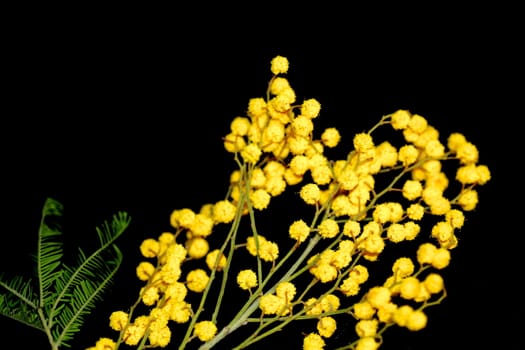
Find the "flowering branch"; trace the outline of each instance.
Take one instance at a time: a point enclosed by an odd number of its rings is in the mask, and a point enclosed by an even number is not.
[[[284,329],[293,322],[304,322],[303,349],[323,349],[338,331],[348,340],[340,349],[377,350],[383,343],[383,332],[394,326],[417,331],[427,326],[426,308],[439,304],[446,296],[445,282],[440,272],[450,264],[452,250],[458,245],[457,235],[465,220],[465,213],[474,210],[478,203],[477,187],[486,184],[491,178],[489,167],[479,163],[478,149],[460,133],[451,133],[443,144],[439,132],[420,115],[402,109],[384,116],[366,132],[355,134],[352,139],[353,148],[341,158],[328,156],[341,142],[339,130],[331,126],[320,133],[313,129],[322,105],[312,98],[299,103],[285,75],[290,65],[285,57],[277,56],[271,62],[271,77],[265,98],[250,98],[245,116],[233,118],[223,147],[233,155],[237,168],[232,171],[226,197],[216,202],[205,204],[197,211],[187,208],[175,209],[170,216],[171,231],[144,240],[139,249],[145,259],[156,259],[156,265],[149,260],[139,263],[136,276],[146,283],[138,295],[145,313],[137,316],[135,306],[128,311],[115,311],[110,316],[110,327],[119,333],[118,339],[101,338],[90,350],[117,349],[122,343],[140,349],[166,346],[176,340],[180,350],[188,348],[193,341],[200,350],[211,349],[234,333],[246,335],[234,349],[243,349]],[[264,216],[272,207],[273,200],[284,196],[301,214],[312,218]],[[229,317],[221,312],[226,295],[236,291],[247,293],[237,306],[229,301],[229,307],[240,307]],[[338,329],[338,322],[354,323],[354,329]],[[370,274],[379,263],[385,276]],[[182,338],[175,338],[171,330],[184,328]],[[224,239],[214,240],[224,227],[228,227]],[[429,236],[419,233],[429,229]]]

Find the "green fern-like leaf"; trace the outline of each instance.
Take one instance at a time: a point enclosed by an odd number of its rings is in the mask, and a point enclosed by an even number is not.
[[[79,250],[77,266],[73,267],[63,266],[62,274],[56,281],[56,289],[58,293],[53,306],[50,316],[55,317],[58,327],[54,331],[57,337],[56,339],[65,345],[71,340],[82,324],[86,315],[93,309],[97,301],[101,300],[101,294],[106,290],[122,261],[122,254],[114,242],[125,230],[129,224],[130,219],[127,213],[119,212],[110,224],[105,222],[97,231],[101,245],[94,253],[88,256],[80,249]],[[63,309],[58,310],[59,305],[67,305]]]
[[[61,238],[61,232],[56,221],[57,217],[62,216],[63,208],[59,202],[53,199],[48,198],[45,203],[43,208],[40,226],[38,234],[37,257],[37,274],[39,290],[38,292],[40,297],[39,304],[40,307],[47,308],[49,304],[53,302],[54,293],[53,292],[53,286],[55,281],[61,274],[60,270],[61,260],[63,253],[62,243],[59,239]]]
[[[38,298],[32,287],[32,280],[17,276],[8,281],[2,276],[0,276],[0,287],[1,287],[8,292],[0,293],[0,314],[32,327],[43,330],[41,322],[36,311],[37,309]]]
[[[69,343],[75,334],[79,332],[85,318],[93,309],[97,301],[101,300],[101,295],[108,287],[121,264],[123,255],[114,242],[126,230],[130,222],[130,217],[124,212],[120,212],[113,216],[111,223],[105,222],[96,230],[100,244],[99,248],[89,256],[79,248],[76,266],[68,266],[62,262],[63,248],[60,240],[61,234],[57,221],[62,216],[63,206],[57,201],[48,197],[43,207],[38,236],[38,243],[35,257],[37,282],[18,276],[8,281],[0,275],[0,314],[45,332],[53,349],[57,349],[62,346],[70,347]]]

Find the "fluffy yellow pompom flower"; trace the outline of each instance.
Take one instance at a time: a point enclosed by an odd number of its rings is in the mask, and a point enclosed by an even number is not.
[[[247,162],[253,164],[257,163],[257,162],[260,158],[262,154],[262,152],[258,145],[254,143],[250,143],[245,147],[240,152],[243,159]]]
[[[259,307],[264,315],[273,315],[284,311],[285,306],[287,302],[282,298],[278,297],[277,295],[271,294],[264,294],[260,299]]]
[[[236,206],[228,200],[222,200],[218,202],[213,206],[213,218],[215,222],[222,223],[230,223],[234,219],[236,211]]]
[[[425,287],[428,291],[429,292],[433,294],[438,293],[442,291],[444,287],[444,281],[442,276],[436,273],[431,273],[426,276],[426,277],[423,282],[423,283]]]
[[[261,189],[257,189],[257,190],[251,192],[250,194],[250,198],[252,202],[254,208],[258,210],[262,210],[267,208],[269,204],[271,199],[271,195],[265,190]]]
[[[90,347],[85,350],[114,350],[116,345],[116,344],[112,339],[104,337],[102,337],[96,342],[94,347]]]
[[[458,203],[462,208],[463,210],[467,211],[471,211],[475,209],[477,205],[479,200],[477,191],[473,189],[464,189],[460,194],[458,199]]]
[[[159,247],[160,249],[159,242],[156,240],[151,238],[147,238],[141,243],[140,247],[140,251],[143,256],[147,258],[152,258],[157,256],[159,252]]]
[[[412,331],[417,331],[423,329],[426,325],[428,320],[426,314],[421,310],[415,310],[409,314],[406,323],[406,328],[407,328]]]
[[[110,316],[110,327],[114,330],[119,331],[123,330],[128,323],[128,317],[129,317],[128,313],[127,313],[123,311],[114,311]]]
[[[306,335],[303,341],[303,350],[323,350],[325,346],[325,342],[321,336],[319,334],[315,333],[311,333],[307,335]]]
[[[294,284],[290,282],[281,282],[277,285],[276,289],[275,294],[279,297],[283,299],[288,303],[292,301],[296,293],[296,288]]]
[[[365,300],[366,301],[356,303],[353,305],[353,309],[355,317],[358,319],[368,319],[372,318],[376,311],[369,302]]]
[[[398,279],[399,278],[403,278],[409,276],[413,273],[415,268],[414,264],[410,258],[406,257],[399,257],[394,263],[392,267],[392,271]]]
[[[216,335],[217,331],[217,326],[211,321],[206,321],[208,320],[204,321],[201,321],[196,323],[194,329],[194,333],[201,341],[205,342],[210,340]]]
[[[245,270],[240,271],[237,276],[237,282],[241,289],[248,290],[257,286],[257,277],[254,271],[253,271],[249,269],[245,269]]]
[[[371,149],[374,147],[374,143],[371,135],[366,133],[359,133],[354,136],[353,143],[354,146],[356,151],[366,151]]]
[[[337,326],[336,322],[334,318],[329,316],[325,316],[320,318],[317,324],[317,330],[322,337],[328,338],[332,336],[335,331],[337,327]]]
[[[375,337],[364,337],[358,339],[357,344],[355,348],[357,350],[376,350],[379,348],[380,344],[376,339]]]
[[[190,290],[198,293],[204,291],[208,283],[209,279],[209,277],[207,273],[202,269],[196,269],[189,272],[186,278],[187,288]]]
[[[152,276],[155,271],[155,267],[152,263],[144,261],[144,262],[139,263],[139,264],[136,269],[136,273],[138,278],[142,281],[146,281]]]
[[[433,260],[436,253],[437,247],[431,243],[422,243],[417,250],[416,255],[417,253],[417,260],[419,264],[431,264]]]
[[[324,238],[332,238],[336,236],[339,232],[339,227],[337,223],[334,219],[324,219],[319,225],[317,229],[318,229],[318,233]]]
[[[409,121],[410,123],[411,113],[407,110],[403,110],[401,109],[391,114],[391,124],[394,129],[398,130],[402,130],[408,127]]]
[[[423,186],[420,181],[412,180],[407,180],[404,184],[402,190],[403,197],[404,197],[409,200],[414,200],[420,197],[423,191]]]
[[[469,142],[465,142],[458,147],[456,155],[459,159],[462,164],[476,163],[478,161],[479,157],[479,153],[477,147],[473,144]]]
[[[331,148],[336,147],[339,143],[341,139],[341,136],[339,132],[336,128],[329,128],[325,129],[321,136],[321,139],[324,145]]]
[[[225,266],[226,266],[227,260],[224,254],[221,254],[219,258],[220,251],[219,249],[215,249],[207,254],[206,257],[206,263],[209,269],[212,270],[216,268],[217,270],[218,271],[222,271]]]
[[[404,278],[401,282],[399,289],[401,297],[405,298],[406,299],[413,299],[417,297],[419,295],[421,286],[420,282],[417,278],[413,276],[409,276],[409,277]]]
[[[391,291],[386,287],[381,286],[371,287],[366,295],[366,299],[374,308],[378,309],[386,305],[390,302],[391,298]]]
[[[360,320],[356,323],[355,328],[356,332],[360,338],[368,337],[372,337],[376,335],[377,333],[377,329],[379,324],[377,319],[370,319],[368,320]]]
[[[301,106],[301,115],[305,116],[311,119],[315,118],[319,115],[321,107],[320,103],[315,99],[311,98],[304,101]]]
[[[262,260],[270,262],[271,261],[275,261],[277,258],[279,253],[279,249],[277,244],[273,242],[266,240],[265,236],[258,235],[256,240],[255,236],[251,236],[247,238],[247,243],[246,247],[251,255],[255,256],[259,255]],[[256,246],[258,242],[258,247]]]
[[[209,244],[206,239],[205,239],[201,237],[196,237],[191,239],[186,242],[186,246],[187,252],[190,257],[195,259],[199,259],[203,257],[208,253],[209,249]]]
[[[287,73],[287,72],[289,68],[289,62],[287,58],[279,55],[274,57],[271,61],[271,72],[275,75],[277,75],[283,73]]]
[[[300,191],[300,196],[305,202],[306,203],[312,205],[318,202],[320,198],[321,194],[320,188],[319,188],[317,184],[310,183],[303,186]]]
[[[302,242],[305,241],[308,236],[310,232],[310,229],[308,225],[302,220],[297,220],[290,225],[289,230],[289,234],[291,238],[297,240],[298,242]]]
[[[419,152],[415,146],[411,145],[403,145],[399,150],[398,154],[398,158],[404,166],[408,166],[416,162],[419,155]]]
[[[449,250],[445,248],[438,248],[435,253],[432,260],[431,264],[434,268],[438,269],[442,269],[448,266],[451,258],[451,254]]]

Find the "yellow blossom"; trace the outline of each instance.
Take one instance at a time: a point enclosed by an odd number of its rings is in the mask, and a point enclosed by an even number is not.
[[[317,184],[310,183],[303,186],[300,191],[300,196],[305,202],[306,203],[312,205],[318,202],[320,198],[321,192]]]
[[[319,114],[321,107],[320,103],[316,100],[316,99],[312,98],[304,101],[301,105],[301,115],[305,116],[311,119],[312,119],[316,118]]]
[[[414,180],[407,180],[404,184],[402,189],[402,193],[404,197],[411,201],[416,199],[420,197],[422,195],[423,187],[421,183],[421,182]]]
[[[151,286],[147,287],[146,287],[142,289],[142,302],[146,305],[150,306],[157,302],[158,301],[160,297],[159,290],[156,286]]]
[[[172,301],[170,306],[170,310],[169,319],[177,323],[182,324],[188,322],[192,314],[191,305],[183,300],[178,301]]]
[[[274,57],[271,61],[271,72],[275,75],[287,73],[287,72],[289,68],[289,62],[287,58],[279,55]]]
[[[326,317],[321,317],[318,321],[317,326],[317,330],[322,337],[328,338],[332,336],[335,331],[337,327],[337,326],[336,322],[334,318],[330,316],[324,316]]]
[[[319,225],[317,229],[319,234],[324,238],[332,238],[336,236],[339,232],[339,227],[336,221],[332,219],[324,219]]]
[[[216,335],[217,331],[217,326],[211,321],[206,320],[204,321],[200,321],[195,324],[194,329],[194,333],[201,341],[206,342],[210,340]]]
[[[249,99],[247,111],[248,116],[249,116],[254,119],[256,119],[267,114],[267,105],[265,99],[257,97],[258,98],[253,98]]]
[[[450,134],[447,140],[447,147],[452,151],[457,152],[458,148],[464,144],[468,142],[466,138],[463,134],[455,132],[455,133]]]
[[[417,278],[412,276],[408,276],[402,280],[399,289],[401,297],[405,298],[406,299],[412,299],[416,298],[419,294],[420,290],[420,282]]]
[[[410,123],[411,113],[407,110],[400,109],[390,115],[391,119],[391,124],[394,129],[398,130],[402,130],[408,127],[409,121]]]
[[[355,328],[357,335],[361,338],[368,337],[372,337],[376,335],[377,333],[377,329],[379,324],[377,319],[369,319],[367,320],[360,320],[356,323]]]
[[[189,228],[193,222],[195,218],[195,212],[192,210],[188,208],[184,208],[182,209],[178,209],[174,210],[170,216],[170,222],[173,227],[176,228],[182,227],[183,228]]]
[[[234,219],[236,211],[236,206],[227,200],[223,200],[216,202],[213,208],[213,218],[215,222],[222,223],[230,223]]]
[[[374,315],[376,310],[375,309],[368,301],[364,300],[364,301],[356,303],[353,306],[353,310],[354,314],[357,319],[363,319],[363,320],[372,318]]]
[[[190,271],[187,276],[186,278],[187,288],[192,291],[200,293],[201,292],[203,292],[207,285],[209,280],[209,277],[205,270],[201,269],[195,269],[191,271]]]
[[[209,269],[211,270],[215,269],[218,271],[222,271],[225,266],[226,266],[227,260],[224,254],[221,254],[219,249],[215,249],[207,254],[206,257],[206,263]]]
[[[85,350],[114,350],[116,346],[116,344],[112,339],[104,337],[103,337],[99,339],[98,339],[94,347],[90,347]]]
[[[310,164],[309,163],[309,158],[304,155],[295,155],[290,161],[289,166],[290,168],[295,174],[300,175],[304,175],[309,168]]]
[[[398,160],[398,151],[389,141],[384,141],[376,147],[377,155],[382,167],[391,167],[395,166]]]
[[[368,293],[366,295],[366,299],[372,306],[376,308],[380,308],[390,302],[391,296],[391,291],[386,287],[381,286],[377,286],[369,289]]]
[[[329,128],[325,129],[321,135],[321,139],[324,145],[330,148],[336,147],[339,143],[341,139],[341,135],[337,129],[332,127],[333,128]]]
[[[472,189],[464,189],[460,194],[458,199],[458,203],[462,208],[463,210],[467,211],[471,211],[475,209],[478,203],[478,194],[476,190]]]
[[[358,294],[360,290],[360,284],[356,279],[351,276],[346,278],[342,281],[342,282],[339,287],[339,290],[346,296],[354,296]]]
[[[451,255],[449,250],[444,248],[437,248],[437,249],[434,254],[431,264],[434,268],[438,269],[442,269],[448,266],[449,263],[451,258]]]
[[[321,336],[319,334],[315,333],[309,333],[304,337],[303,344],[303,350],[323,350],[325,346],[325,342]]]
[[[252,202],[253,207],[258,210],[262,210],[267,208],[270,202],[271,198],[270,194],[265,190],[261,189],[257,189],[257,190],[250,192],[250,199]]]
[[[438,293],[442,291],[444,287],[444,281],[442,276],[436,273],[429,273],[423,281],[423,283],[425,287],[429,292],[433,294]]]
[[[292,301],[296,293],[296,288],[294,284],[290,282],[284,281],[286,282],[280,282],[276,287],[275,294],[279,297],[283,299],[288,303]]]
[[[143,241],[140,246],[140,250],[142,255],[147,258],[151,258],[156,257],[159,252],[159,243],[156,239],[148,238],[144,240]]]
[[[152,263],[144,261],[144,262],[139,263],[139,264],[136,269],[136,273],[138,278],[142,281],[146,281],[152,276],[155,271],[155,267]]]
[[[310,232],[310,229],[308,225],[302,220],[296,220],[290,225],[289,230],[289,234],[291,238],[297,240],[298,242],[302,242],[305,241],[308,236]]]
[[[332,294],[328,294],[321,298],[321,299],[319,303],[323,312],[332,312],[338,310],[340,306],[340,301],[338,297],[336,295]]]
[[[283,312],[286,305],[286,301],[284,299],[273,294],[265,294],[260,298],[259,307],[263,313],[263,314],[268,315],[272,315],[277,314]]]
[[[358,339],[357,344],[355,348],[355,350],[376,350],[379,348],[380,344],[375,338],[376,337],[364,337]]]
[[[392,271],[397,278],[403,278],[411,275],[414,271],[415,266],[411,259],[407,257],[399,257],[401,258],[397,258],[392,267]]]
[[[291,88],[289,81],[286,78],[282,77],[275,77],[274,80],[273,78],[269,87],[270,89],[270,93],[274,95],[277,95],[281,93],[285,90]]]
[[[188,228],[193,235],[198,236],[207,237],[212,233],[214,222],[211,216],[201,213],[197,213],[195,216],[193,221]]]
[[[399,160],[404,166],[408,166],[411,165],[416,162],[419,155],[419,152],[415,146],[408,144],[410,145],[404,145],[399,149],[398,156]]]
[[[406,323],[406,328],[407,328],[412,331],[417,331],[422,329],[426,326],[427,322],[427,317],[425,313],[421,310],[415,310],[408,315]]]
[[[445,216],[445,220],[454,228],[460,228],[463,226],[465,219],[463,212],[457,209],[452,209],[446,213]]]
[[[439,158],[444,156],[445,152],[445,146],[438,140],[430,140],[426,143],[425,148],[425,153],[430,157],[435,158]]]
[[[427,128],[428,124],[427,120],[423,117],[422,116],[417,114],[413,114],[409,122],[408,127],[415,132],[419,134],[423,132]]]
[[[248,163],[255,164],[260,158],[262,154],[262,152],[258,145],[254,143],[250,143],[243,148],[240,153],[243,160],[247,162]]]
[[[479,153],[477,147],[473,144],[469,142],[466,142],[457,147],[456,155],[462,164],[476,163],[478,161],[479,157]]]
[[[343,228],[343,233],[344,235],[349,237],[354,238],[358,237],[361,232],[361,227],[359,222],[357,221],[352,220],[348,220],[344,223]]]
[[[237,282],[241,289],[248,290],[257,286],[257,277],[254,271],[249,269],[245,269],[245,270],[240,271],[237,276]]]
[[[246,136],[248,133],[251,124],[249,119],[245,117],[237,117],[235,118],[234,118],[230,125],[231,132],[235,135],[242,136]]]
[[[199,259],[203,257],[208,253],[209,249],[209,244],[207,240],[201,237],[196,237],[186,241],[186,246],[187,252],[189,257],[196,259]]]
[[[116,311],[111,313],[110,317],[110,321],[109,325],[113,330],[120,331],[124,329],[128,323],[128,319],[129,317],[128,313],[127,313],[123,311]]]
[[[408,217],[412,220],[421,220],[423,217],[425,211],[424,207],[420,204],[418,203],[414,203],[416,204],[412,204],[407,208],[406,213]]]

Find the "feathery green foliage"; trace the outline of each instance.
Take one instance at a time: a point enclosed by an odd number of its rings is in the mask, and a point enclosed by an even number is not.
[[[57,221],[63,214],[63,206],[56,200],[48,198],[44,205],[38,235],[38,242],[36,256],[36,280],[17,276],[9,280],[0,275],[0,314],[45,332],[53,350],[57,350],[61,346],[70,347],[70,342],[81,327],[85,318],[93,308],[111,282],[122,261],[122,254],[114,242],[129,226],[130,218],[126,212],[119,212],[113,217],[111,222],[105,222],[96,229],[100,245],[94,252],[88,255],[79,247],[77,261],[74,266],[69,266],[62,261],[63,249],[60,239],[62,234]]]

